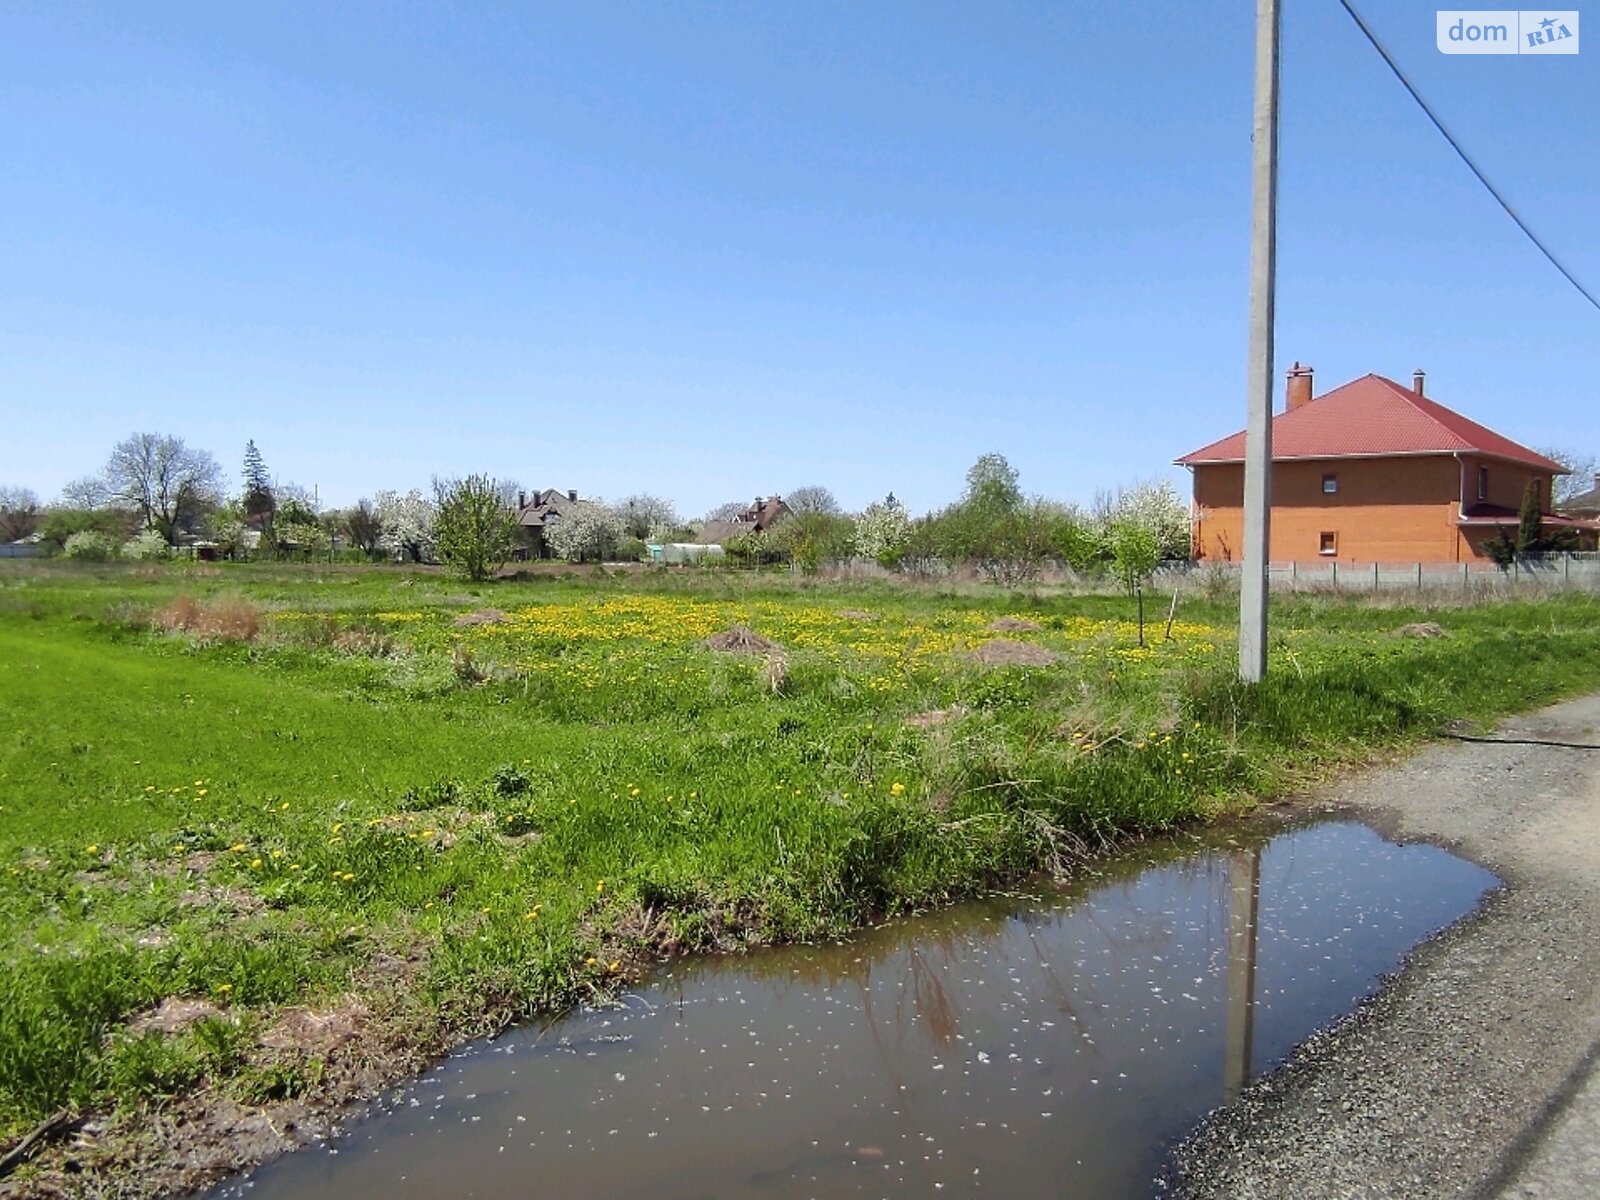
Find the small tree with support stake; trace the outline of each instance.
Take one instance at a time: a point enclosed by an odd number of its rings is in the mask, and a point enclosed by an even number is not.
[[[1160,547],[1155,535],[1150,529],[1131,522],[1120,522],[1113,528],[1111,540],[1113,563],[1117,574],[1137,602],[1139,646],[1145,646],[1143,594],[1144,588],[1160,562]]]

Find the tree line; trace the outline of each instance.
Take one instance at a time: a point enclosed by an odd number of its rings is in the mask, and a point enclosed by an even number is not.
[[[430,490],[380,491],[345,509],[323,509],[315,491],[275,477],[253,439],[244,447],[235,488],[213,455],[174,435],[140,432],[118,441],[101,470],[72,481],[50,505],[21,488],[0,488],[0,541],[34,540],[44,552],[91,560],[163,557],[178,545],[197,545],[229,558],[323,558],[337,550],[347,559],[446,563],[470,578],[484,578],[529,549],[529,537],[516,522],[520,484],[479,474],[434,481]],[[1142,483],[1098,498],[1087,508],[1023,492],[1016,470],[999,454],[984,454],[972,465],[961,497],[941,509],[914,517],[892,493],[856,513],[847,513],[825,485],[798,486],[784,496],[784,515],[768,527],[739,532],[725,541],[725,560],[742,565],[785,564],[806,572],[839,560],[866,559],[914,575],[965,567],[998,582],[1013,583],[1036,577],[1048,563],[1119,574],[1131,588],[1163,559],[1187,559],[1190,549],[1189,507],[1168,484]],[[564,502],[560,516],[541,531],[549,552],[570,562],[640,560],[651,542],[694,541],[707,521],[736,519],[748,509],[740,500],[717,506],[700,519],[686,518],[665,498],[640,492],[611,503],[597,497]]]

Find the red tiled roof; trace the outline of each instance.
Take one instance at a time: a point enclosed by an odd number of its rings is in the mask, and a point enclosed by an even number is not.
[[[1554,473],[1566,474],[1565,467],[1387,378],[1370,373],[1318,397],[1294,411],[1273,416],[1273,460],[1403,456],[1466,452],[1519,463]],[[1243,430],[1175,460],[1181,465],[1240,462],[1244,459],[1245,437]]]

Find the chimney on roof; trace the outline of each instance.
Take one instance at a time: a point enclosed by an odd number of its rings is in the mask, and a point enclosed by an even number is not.
[[[1287,373],[1286,394],[1286,412],[1292,412],[1310,403],[1313,398],[1313,369],[1296,361]]]
[[[577,502],[578,498],[578,491],[575,489],[570,489],[567,494],[569,501],[573,502]]]
[[[1419,397],[1424,395],[1425,372],[1420,369],[1414,370],[1414,391]]]
[[[526,492],[519,490],[518,495],[518,508],[521,509],[526,508],[527,505]]]

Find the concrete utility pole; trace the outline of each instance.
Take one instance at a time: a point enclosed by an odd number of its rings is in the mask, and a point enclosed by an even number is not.
[[[1247,386],[1247,419],[1244,486],[1244,522],[1239,639],[1239,673],[1244,682],[1259,682],[1266,674],[1270,503],[1273,336],[1275,305],[1275,260],[1280,26],[1278,0],[1257,0],[1257,31],[1253,141],[1253,207],[1251,233],[1250,314]]]

